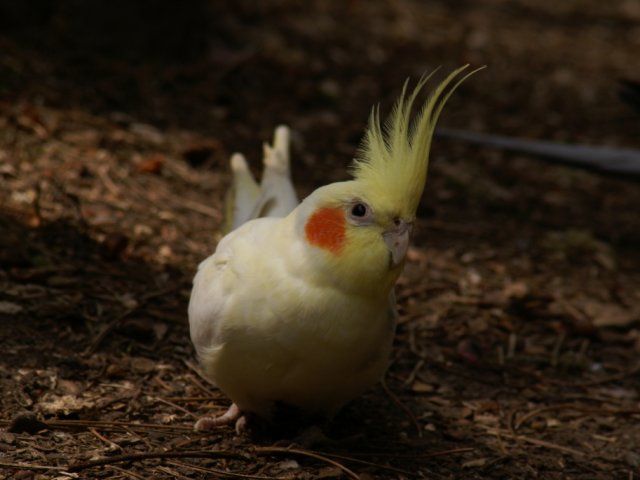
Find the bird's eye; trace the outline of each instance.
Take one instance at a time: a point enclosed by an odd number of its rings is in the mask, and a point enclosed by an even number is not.
[[[364,217],[367,213],[367,206],[361,203],[357,203],[352,207],[351,212],[351,214],[355,217]]]
[[[374,221],[374,212],[368,204],[361,200],[356,200],[347,205],[347,209],[345,213],[347,213],[347,219],[352,225],[361,226],[371,225]]]

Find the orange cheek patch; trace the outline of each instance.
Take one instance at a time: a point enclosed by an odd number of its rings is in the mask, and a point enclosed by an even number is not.
[[[305,225],[305,233],[307,241],[311,244],[318,247],[329,251],[335,254],[340,253],[345,243],[346,236],[345,232],[346,224],[343,211],[338,208],[321,208],[313,213]]]

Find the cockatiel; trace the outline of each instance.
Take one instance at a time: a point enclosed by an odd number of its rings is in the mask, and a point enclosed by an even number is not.
[[[382,132],[378,107],[373,110],[361,149],[353,165],[353,180],[335,183],[317,189],[288,213],[282,210],[280,218],[255,218],[239,226],[220,241],[214,254],[199,264],[189,305],[190,335],[206,374],[234,403],[223,416],[201,418],[195,427],[202,430],[236,422],[236,430],[244,424],[247,412],[269,419],[276,404],[290,405],[303,412],[332,418],[341,407],[380,381],[386,369],[395,329],[394,285],[402,270],[417,209],[425,185],[432,134],[441,111],[450,94],[473,72],[462,74],[466,66],[454,71],[436,88],[412,123],[411,118],[415,99],[430,77],[423,78],[410,94],[406,84]],[[277,195],[267,190],[267,161],[261,192],[251,185],[246,196],[259,206],[259,199]],[[287,150],[286,161],[288,167],[288,150],[275,134],[274,150]],[[254,208],[251,217],[261,213]]]

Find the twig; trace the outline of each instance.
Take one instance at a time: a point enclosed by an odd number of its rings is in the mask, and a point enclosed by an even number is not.
[[[119,198],[121,195],[121,191],[115,184],[108,174],[108,165],[103,167],[99,167],[95,170],[101,180],[106,188],[114,197]]]
[[[619,175],[628,180],[636,180],[640,174],[640,151],[628,148],[616,148],[610,147],[570,144],[538,140],[529,140],[492,134],[484,134],[467,131],[444,129],[437,129],[435,133],[439,137],[462,141],[477,145],[486,146],[503,150],[535,156],[547,161],[575,167],[585,168],[603,174]]]
[[[184,364],[191,370],[201,379],[208,384],[216,389],[216,385],[209,379],[205,376],[203,374],[201,370],[194,364],[188,360],[184,360]],[[212,392],[208,391],[208,388],[204,390],[207,391],[213,395]]]
[[[134,439],[135,439],[145,445],[150,449],[156,448],[154,447],[156,446],[149,441],[149,435],[141,435],[137,432],[132,429],[123,426],[122,430],[129,436]],[[175,446],[173,447],[177,449],[179,447]]]
[[[583,311],[572,304],[564,298],[559,298],[558,301],[562,306],[566,313],[571,317],[575,324],[584,325],[590,325],[590,319]]]
[[[164,399],[160,397],[155,396],[151,398],[164,404],[172,407],[180,411],[193,418],[198,418],[198,416],[186,409],[168,400]]]
[[[567,409],[583,413],[587,413],[605,415],[635,415],[640,414],[640,409],[636,408],[627,409],[621,408],[601,408],[585,407],[578,405],[567,403],[554,405],[538,408],[524,415],[514,423],[513,429],[516,430],[533,418],[544,412]]]
[[[584,452],[568,447],[567,447],[550,442],[533,438],[528,437],[521,435],[517,435],[512,438],[518,441],[522,441],[538,446],[571,454],[582,457],[586,455]]]
[[[385,451],[365,452],[350,452],[350,456],[377,457],[388,457],[394,459],[405,459],[428,458],[462,453],[466,453],[475,451],[475,448],[469,447],[462,447],[460,448],[450,449],[426,453],[421,453],[411,454],[390,452],[388,447]],[[333,454],[326,454],[329,456],[333,456]]]
[[[97,438],[108,445],[113,449],[117,450],[122,451],[122,447],[119,445],[110,440],[95,430],[96,429],[92,427],[88,429],[96,438]]]
[[[582,457],[587,456],[584,452],[568,447],[550,442],[516,434],[512,434],[506,431],[501,431],[497,429],[486,429],[487,433],[505,438],[508,438],[513,440],[520,441],[549,449],[563,452]]]
[[[460,448],[456,448],[423,454],[419,455],[424,458],[443,456],[455,454],[472,452],[476,449],[469,447],[464,447]]]
[[[128,309],[123,312],[114,319],[97,335],[89,346],[84,350],[83,355],[86,356],[90,355],[95,352],[95,351],[109,334],[113,330],[126,318],[133,313],[135,313],[140,307],[140,305],[135,305],[137,306]]]
[[[169,475],[173,478],[179,480],[192,480],[187,477],[182,475],[176,471],[167,467],[163,466],[159,466],[157,469]],[[168,464],[175,466],[186,467],[190,467],[190,465],[179,462],[173,462],[169,461]]]
[[[91,344],[87,347],[83,353],[83,355],[92,355],[110,333],[126,318],[140,309],[150,300],[157,297],[165,295],[174,291],[182,286],[177,287],[175,286],[149,293],[139,300],[137,305],[127,309],[110,322],[94,339]]]
[[[16,469],[35,470],[49,470],[64,471],[68,470],[65,467],[38,465],[19,463],[4,462],[0,462],[0,467],[12,468]]]
[[[513,358],[515,354],[515,350],[517,345],[517,335],[513,332],[509,334],[508,338],[508,342],[506,358]]]
[[[33,203],[34,213],[38,226],[43,225],[44,221],[42,201],[42,187],[39,181],[35,183],[34,188],[35,195]]]
[[[177,425],[152,424],[128,422],[110,421],[70,420],[51,420],[44,423],[49,429],[62,428],[80,428],[87,429],[92,428],[110,429],[116,428],[119,430],[128,429],[137,430],[135,429],[152,430],[168,430],[189,432],[193,431],[192,427]]]
[[[147,477],[144,477],[138,474],[122,468],[118,467],[114,465],[110,465],[110,469],[111,468],[119,472],[128,477],[133,478],[139,480],[147,480]]]
[[[406,414],[413,424],[416,430],[417,435],[420,439],[422,436],[422,431],[420,425],[418,421],[411,411],[400,400],[390,389],[386,383],[386,380],[383,378],[381,382],[383,388],[385,392],[394,403]]]
[[[413,383],[415,380],[418,373],[422,368],[425,364],[425,362],[423,359],[419,359],[419,360],[413,368],[406,380],[404,382],[404,386],[406,387],[410,387]]]
[[[502,436],[499,432],[496,436],[498,442],[498,446],[501,452],[506,456],[508,453],[506,449],[505,445],[502,439]]]
[[[186,403],[195,402],[214,401],[219,400],[220,396],[202,396],[180,397],[166,397],[165,399],[172,402],[182,402]]]
[[[415,472],[410,471],[384,465],[376,464],[376,463],[351,457],[330,453],[322,452],[322,455],[326,455],[328,457],[334,458],[364,465],[375,467],[379,469],[391,471],[396,473],[400,473],[405,475],[414,476]]]
[[[138,452],[125,454],[72,464],[67,467],[66,471],[75,472],[99,466],[102,466],[131,461],[138,461],[150,459],[177,458],[242,458],[242,456],[236,453],[225,451],[209,451],[200,450],[196,451],[167,451],[145,452]]]
[[[579,387],[586,387],[598,385],[611,382],[616,381],[622,380],[630,376],[632,376],[640,372],[640,363],[627,372],[623,372],[604,377],[604,378],[589,381],[580,383],[573,384]]]
[[[103,458],[95,460],[73,464],[65,469],[69,472],[76,472],[99,466],[112,465],[118,463],[151,459],[180,458],[244,458],[236,453],[225,451],[198,451],[173,451],[151,452],[139,452]],[[304,456],[325,462],[341,470],[348,476],[355,480],[359,480],[359,476],[354,472],[342,464],[315,452],[299,449],[279,447],[258,447],[253,451],[258,455],[281,454],[291,454]],[[250,476],[219,470],[213,473],[215,473],[246,478],[263,478],[265,477]]]
[[[343,471],[346,475],[355,480],[360,480],[360,477],[354,472],[345,466],[331,459],[312,451],[293,448],[279,447],[271,446],[273,447],[258,447],[254,450],[258,455],[271,454],[292,454],[304,456],[325,462]]]
[[[551,354],[550,363],[552,367],[556,367],[558,364],[559,356],[566,337],[566,332],[562,331],[558,337]]]
[[[169,196],[177,203],[181,204],[185,208],[207,216],[219,221],[222,220],[222,214],[219,210],[209,207],[198,202],[174,195]]]
[[[575,408],[575,405],[567,404],[560,404],[562,405],[557,405],[542,407],[531,411],[523,416],[513,423],[513,431],[517,430],[524,424],[533,418],[544,412],[563,409],[569,407]]]
[[[193,470],[205,473],[213,474],[217,476],[227,476],[259,480],[273,480],[275,477],[240,473],[235,472],[231,472],[224,470],[211,467],[204,467],[190,464],[182,462],[170,462],[171,464],[176,466],[180,466],[184,468],[189,468]]]

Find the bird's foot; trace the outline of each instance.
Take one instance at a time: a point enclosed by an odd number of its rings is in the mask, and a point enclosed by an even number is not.
[[[195,423],[194,428],[197,431],[206,431],[213,430],[215,427],[235,424],[235,429],[238,434],[246,433],[247,429],[247,417],[234,402],[225,413],[216,417],[202,417]]]

